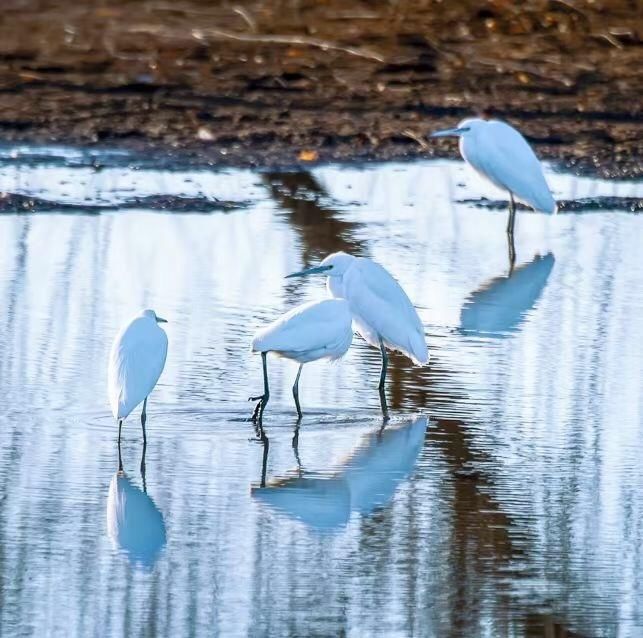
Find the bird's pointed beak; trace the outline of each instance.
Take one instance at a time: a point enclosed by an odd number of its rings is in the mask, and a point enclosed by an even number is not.
[[[298,272],[292,273],[286,276],[286,278],[300,277],[307,276],[313,274],[317,274],[325,272],[331,269],[333,266],[315,266],[317,267],[312,267]]]
[[[156,322],[159,323],[167,323],[169,322],[165,319],[157,316],[156,318]]]
[[[453,136],[458,136],[462,134],[463,130],[459,128],[453,128],[451,129],[447,129],[433,132],[429,136],[429,138],[435,138]]]

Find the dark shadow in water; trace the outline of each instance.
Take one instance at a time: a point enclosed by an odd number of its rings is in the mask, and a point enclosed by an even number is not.
[[[518,331],[528,312],[535,306],[547,283],[555,262],[553,254],[549,253],[543,257],[537,256],[530,262],[515,269],[510,277],[501,276],[491,280],[468,297],[461,310],[460,319],[460,330],[463,334],[492,337],[504,337],[514,332]]]
[[[252,490],[252,496],[276,511],[297,520],[318,531],[334,531],[342,528],[348,523],[352,511],[367,516],[380,506],[386,505],[392,497],[398,485],[412,472],[423,444],[427,425],[427,417],[418,417],[400,425],[384,427],[380,426],[365,436],[352,452],[348,460],[325,475],[308,475],[301,468],[298,451],[300,439],[298,429],[293,440],[293,449],[297,463],[297,469],[287,476],[273,479]],[[267,456],[264,452],[262,476],[264,478]]]
[[[531,541],[530,530],[515,520],[493,496],[496,479],[492,459],[483,450],[468,422],[475,422],[477,411],[476,403],[456,381],[458,375],[440,364],[439,353],[432,352],[430,364],[425,367],[412,367],[402,355],[395,355],[390,370],[389,393],[393,407],[421,406],[432,415],[431,427],[427,431],[426,442],[439,451],[449,467],[451,489],[444,489],[445,494],[452,493],[452,514],[450,552],[448,556],[450,576],[455,597],[450,607],[452,635],[457,637],[484,620],[475,616],[484,607],[481,583],[502,579],[513,564],[527,562],[527,553]],[[526,609],[523,601],[515,601],[508,593],[507,608],[512,607],[520,613],[531,613],[531,609]],[[525,568],[522,574],[525,578],[533,575]],[[373,532],[366,528],[365,534]]]
[[[134,485],[124,471],[120,470],[112,477],[109,488],[106,513],[108,535],[114,547],[123,551],[132,565],[138,565],[149,571],[153,567],[166,543],[166,533],[164,519],[151,497],[147,495],[143,455],[141,463],[143,490]],[[119,447],[119,468],[122,467]]]
[[[260,174],[272,198],[288,215],[290,222],[300,237],[302,246],[302,263],[307,264],[316,263],[332,252],[343,251],[358,256],[367,254],[365,243],[356,238],[357,232],[363,225],[341,219],[340,211],[332,206],[330,196],[313,175],[305,170],[295,172],[269,172]]]

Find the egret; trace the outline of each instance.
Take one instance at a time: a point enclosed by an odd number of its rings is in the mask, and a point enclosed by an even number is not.
[[[380,350],[382,359],[379,388],[383,412],[387,412],[384,390],[388,361],[386,349],[402,352],[418,366],[428,363],[429,355],[422,324],[416,310],[401,286],[385,268],[368,258],[353,256],[343,252],[337,252],[328,256],[317,266],[290,274],[288,278],[306,276],[313,274],[325,274],[327,278],[327,289],[332,297],[343,298],[348,301],[356,330],[368,344]]]
[[[147,398],[155,386],[164,368],[167,353],[168,341],[166,333],[157,324],[168,323],[149,308],[134,317],[123,327],[114,340],[110,354],[108,372],[108,391],[111,408],[119,427],[118,446],[120,451],[121,430],[123,421],[142,401],[141,423],[143,434],[143,459],[140,466],[144,472],[144,458],[146,446],[146,408]]]
[[[300,364],[292,390],[298,416],[302,418],[298,392],[298,386],[303,364],[325,358],[332,360],[338,359],[346,353],[351,344],[353,336],[351,314],[348,303],[342,299],[328,299],[320,301],[303,304],[294,308],[275,321],[257,332],[252,341],[252,351],[261,353],[263,369],[264,394],[250,399],[258,402],[253,415],[253,420],[261,419],[266,405],[269,399],[269,389],[266,358],[268,352],[273,352],[279,356],[296,361]]]
[[[472,118],[461,121],[456,128],[433,132],[430,137],[458,136],[460,153],[465,161],[478,173],[500,189],[509,192],[510,200],[507,230],[509,245],[510,271],[513,270],[515,259],[514,234],[515,214],[515,198],[540,212],[555,214],[558,208],[543,174],[542,166],[531,147],[519,131],[503,121]]]

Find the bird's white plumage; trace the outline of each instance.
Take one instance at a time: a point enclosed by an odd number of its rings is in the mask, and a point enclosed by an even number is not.
[[[252,350],[256,352],[272,352],[289,359],[304,363],[324,358],[336,359],[344,355],[350,346],[353,337],[351,312],[348,303],[342,299],[327,299],[322,301],[303,304],[291,310],[275,321],[257,332],[252,342]]]
[[[387,348],[402,352],[418,365],[422,365],[428,362],[429,356],[422,324],[417,312],[404,290],[391,274],[382,266],[367,258],[349,256],[344,253],[335,253],[322,261],[322,265],[331,265],[340,257],[343,261],[340,267],[329,269],[327,285],[329,293],[334,296],[341,296],[349,302],[356,330],[371,346],[380,348],[380,337]],[[350,257],[350,263],[345,263],[345,257]]]
[[[155,313],[150,310],[145,310],[130,321],[115,338],[110,354],[108,372],[108,391],[110,404],[114,417],[118,419],[125,418],[147,397],[155,386],[163,370],[166,361],[168,342],[166,333],[158,326]]]
[[[512,192],[517,199],[538,211],[549,213],[557,213],[557,206],[546,181],[541,164],[530,146],[520,132],[504,122],[493,120],[469,119],[460,123],[457,128],[462,130],[459,143],[461,155],[476,171],[500,189]]]

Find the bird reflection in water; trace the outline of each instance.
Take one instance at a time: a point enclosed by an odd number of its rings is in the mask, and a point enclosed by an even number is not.
[[[299,430],[296,426],[293,447],[298,467],[291,475],[265,482],[268,443],[265,443],[262,472],[262,484],[252,489],[252,496],[272,508],[319,531],[333,531],[343,528],[348,522],[353,511],[366,516],[376,508],[389,502],[398,486],[413,470],[424,441],[427,424],[427,416],[421,416],[398,425],[391,426],[384,424],[366,435],[353,451],[348,459],[327,477],[304,472],[298,454]]]
[[[111,479],[108,495],[106,513],[108,535],[115,549],[123,550],[131,564],[148,569],[152,568],[166,543],[166,531],[163,516],[152,499],[147,493],[145,471],[141,472],[143,484],[143,489],[138,488],[124,472],[119,449],[119,470]],[[141,468],[145,467],[143,454]]]
[[[470,295],[461,309],[460,322],[460,330],[463,334],[496,337],[503,337],[519,329],[527,313],[534,307],[545,288],[555,262],[553,254],[549,253],[544,256],[537,256],[530,262],[515,269],[509,277],[497,277],[488,282],[481,288]]]

